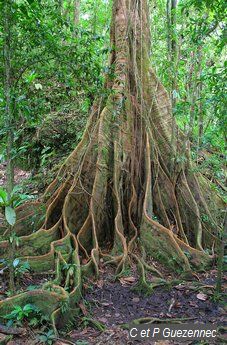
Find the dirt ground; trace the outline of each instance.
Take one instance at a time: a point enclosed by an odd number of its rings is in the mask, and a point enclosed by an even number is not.
[[[184,282],[171,287],[164,286],[155,288],[151,294],[147,296],[140,292],[136,288],[137,282],[137,278],[135,274],[121,278],[113,282],[113,275],[105,271],[102,277],[92,285],[86,286],[83,306],[81,307],[85,320],[90,314],[93,320],[97,320],[106,326],[106,330],[101,334],[88,326],[83,331],[75,330],[70,333],[70,336],[75,342],[79,340],[86,340],[88,344],[120,344],[139,344],[139,342],[129,340],[128,331],[123,329],[122,325],[130,323],[134,320],[139,318],[148,317],[160,319],[169,319],[169,323],[172,319],[181,318],[186,320],[181,322],[190,322],[194,323],[198,322],[205,323],[209,322],[220,325],[226,324],[227,318],[227,311],[222,304],[212,300],[213,293],[216,277],[216,269],[198,276],[198,284],[191,282]],[[168,341],[155,343],[158,344],[171,344]],[[147,342],[143,341],[140,344],[152,344],[151,340]],[[199,288],[203,283],[204,287]]]
[[[147,317],[158,319],[168,319],[168,326],[175,318],[182,318],[182,322],[189,323],[211,323],[226,326],[227,320],[227,309],[223,302],[216,302],[213,297],[215,282],[217,273],[215,269],[198,275],[198,281],[183,281],[176,285],[163,286],[155,288],[151,294],[146,295],[136,289],[138,281],[136,271],[132,270],[130,274],[114,281],[113,270],[110,268],[101,270],[101,277],[97,281],[87,280],[84,284],[84,295],[79,305],[81,310],[81,315],[75,320],[71,330],[67,333],[61,334],[57,339],[53,341],[53,345],[65,345],[69,344],[82,345],[134,345],[138,344],[149,345],[158,344],[162,345],[175,344],[182,344],[182,342],[172,341],[133,341],[129,339],[129,333],[125,326],[136,319]],[[25,336],[15,338],[6,344],[11,345],[35,345],[42,344],[38,339],[38,334],[39,330],[33,330],[29,327]],[[190,341],[183,344],[211,344],[211,343]],[[219,339],[213,344],[218,344],[225,343]],[[97,329],[101,326],[103,330]]]

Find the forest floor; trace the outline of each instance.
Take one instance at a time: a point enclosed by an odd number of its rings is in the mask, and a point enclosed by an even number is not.
[[[101,261],[100,276],[98,280],[86,280],[84,283],[84,294],[79,306],[82,314],[75,321],[75,325],[70,332],[60,335],[58,338],[47,344],[62,345],[72,344],[79,345],[122,345],[133,344],[156,345],[181,344],[183,342],[171,341],[133,341],[129,339],[129,333],[125,326],[134,320],[145,317],[161,319],[168,319],[168,325],[174,318],[182,318],[182,322],[205,323],[209,322],[219,325],[226,325],[227,319],[227,309],[222,300],[216,300],[214,295],[217,273],[216,266],[209,271],[195,275],[195,279],[188,281],[180,280],[173,282],[172,272],[162,268],[157,262],[152,261],[152,264],[162,273],[165,280],[169,281],[169,284],[155,288],[151,294],[147,295],[137,289],[137,285],[139,277],[137,272],[136,265],[132,264],[132,268],[128,270],[126,275],[118,279],[114,279],[114,269],[109,266],[105,267]],[[40,330],[34,329],[25,325],[26,334],[20,337],[15,337],[3,342],[6,338],[4,334],[0,334],[0,344],[15,345],[29,345],[42,344],[39,339]],[[19,283],[21,288],[25,288],[29,285],[41,284],[48,277],[34,276],[30,273],[25,275]],[[20,169],[16,169],[16,173],[15,178],[18,183],[22,180],[29,177],[30,174]],[[5,167],[0,164],[0,185],[4,184],[5,172]],[[0,279],[0,295],[4,294],[4,290],[7,289],[7,283]],[[227,288],[227,277],[224,277],[223,289]],[[206,344],[205,342],[201,343],[190,341],[183,344]],[[220,339],[215,344],[221,344]],[[100,332],[100,326],[104,329]]]
[[[15,179],[14,179],[16,184],[20,183],[23,180],[28,179],[26,178],[30,177],[31,173],[18,168],[15,168],[15,172],[14,170],[15,175]],[[0,164],[0,186],[2,186],[6,184],[6,163],[2,163],[4,164]]]
[[[135,266],[128,275],[114,281],[114,272],[110,266],[106,268],[101,269],[101,274],[98,280],[87,280],[84,284],[84,295],[79,305],[81,310],[81,315],[74,321],[74,326],[70,332],[60,335],[58,339],[54,340],[52,344],[57,345],[65,345],[69,344],[82,345],[128,345],[135,344],[154,345],[182,344],[182,342],[172,341],[133,341],[129,339],[129,334],[125,326],[134,320],[144,317],[150,317],[160,319],[168,319],[168,326],[175,318],[182,318],[182,322],[198,323],[205,323],[209,322],[219,325],[226,325],[227,319],[227,310],[223,302],[214,301],[214,292],[217,270],[213,269],[208,272],[197,275],[197,279],[190,281],[182,281],[177,284],[159,287],[155,288],[151,294],[146,295],[136,289],[138,278]],[[37,345],[42,343],[39,340],[40,330],[25,326],[26,330],[26,334],[21,337],[17,337],[9,341],[6,345]],[[45,278],[28,276],[23,279],[23,285],[32,284],[39,284],[45,281]],[[102,332],[93,325],[97,322],[104,328]],[[209,344],[189,341],[183,344]],[[164,277],[171,280],[171,274]],[[219,344],[224,343],[219,340],[214,343]],[[226,278],[224,286],[227,282]]]
[[[100,322],[105,325],[106,330],[102,333],[95,331],[91,328],[87,327],[82,330],[75,330],[71,332],[70,336],[74,341],[82,339],[87,340],[87,344],[133,344],[140,343],[130,341],[128,335],[128,331],[123,330],[125,324],[130,324],[133,320],[146,317],[161,319],[168,319],[170,324],[171,319],[182,318],[183,322],[199,322],[204,323],[208,322],[222,324],[226,322],[226,311],[223,305],[214,301],[213,296],[217,271],[214,269],[208,272],[197,275],[197,281],[183,281],[177,284],[155,288],[151,294],[146,295],[136,289],[138,278],[135,266],[131,271],[129,276],[123,277],[115,281],[113,280],[114,274],[111,269],[103,270],[99,280],[86,286],[84,299],[84,303],[81,307],[85,321],[91,314],[91,318]],[[179,344],[176,342],[161,342],[141,341],[142,344]],[[164,277],[171,282],[171,275],[167,273]]]

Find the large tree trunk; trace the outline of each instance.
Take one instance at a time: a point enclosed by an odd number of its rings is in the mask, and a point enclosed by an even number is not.
[[[142,273],[141,284],[148,286],[145,277],[145,270],[153,268],[145,262],[148,255],[175,269],[189,274],[194,268],[204,268],[213,258],[203,251],[212,247],[214,241],[217,221],[215,212],[210,213],[207,202],[212,203],[215,211],[216,197],[212,197],[205,180],[194,174],[189,162],[184,167],[184,159],[180,160],[170,172],[171,158],[177,153],[189,155],[188,149],[183,146],[183,134],[177,146],[171,142],[171,107],[166,91],[150,67],[149,54],[150,49],[148,13],[147,1],[143,0],[115,0],[113,7],[113,18],[111,32],[111,44],[114,49],[110,56],[110,63],[114,71],[114,77],[106,80],[108,96],[95,102],[81,142],[71,154],[61,168],[57,176],[48,188],[44,196],[46,208],[44,225],[40,224],[41,204],[35,212],[33,204],[27,205],[26,210],[19,208],[16,230],[22,238],[21,244],[17,249],[17,255],[26,258],[35,271],[56,270],[56,280],[49,282],[41,289],[10,298],[0,303],[0,314],[4,313],[16,304],[31,301],[47,313],[52,314],[53,323],[59,327],[74,313],[63,313],[68,308],[74,309],[81,295],[81,275],[94,274],[98,275],[100,258],[116,265],[117,273],[121,274],[131,258],[136,261]],[[7,241],[1,243],[2,252],[7,251]],[[33,233],[33,222],[39,230]]]

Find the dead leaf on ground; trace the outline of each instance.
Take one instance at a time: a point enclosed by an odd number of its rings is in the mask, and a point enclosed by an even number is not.
[[[172,318],[174,316],[172,314],[168,313],[165,315],[169,318]]]
[[[84,316],[88,315],[88,312],[85,306],[81,301],[79,304],[79,306]]]
[[[103,288],[104,282],[104,281],[105,280],[101,279],[97,281],[96,284],[99,288]]]
[[[102,302],[101,305],[103,306],[107,306],[105,307],[112,305],[114,303],[110,302]]]
[[[174,305],[174,308],[180,308],[181,307],[181,303],[177,301],[176,302]]]
[[[136,278],[132,276],[130,277],[124,277],[120,278],[120,281],[123,286],[125,285],[129,285],[134,283],[136,280]]]
[[[207,295],[203,293],[200,293],[196,295],[197,299],[204,301],[206,301],[208,297]]]

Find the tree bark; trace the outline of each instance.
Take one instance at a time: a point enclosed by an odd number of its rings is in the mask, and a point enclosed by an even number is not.
[[[199,100],[199,97],[201,89],[201,83],[199,80],[201,76],[201,67],[202,42],[201,44],[195,47],[195,52],[192,53],[192,58],[190,70],[189,74],[188,95],[188,99],[190,104],[190,108],[189,112],[190,114],[187,134],[188,140],[192,141],[193,139],[193,132],[195,125],[196,109],[198,108],[198,112],[199,112],[198,116],[199,138],[199,143],[201,139],[201,135],[203,131],[203,111],[201,107],[201,104]],[[198,102],[198,106],[197,105]]]
[[[172,105],[173,109],[175,109],[176,101],[176,97],[175,93],[177,90],[177,75],[178,53],[177,41],[176,28],[176,18],[177,0],[167,0],[166,6],[167,26],[167,46],[169,57],[170,66],[171,88],[171,93]]]
[[[12,22],[11,18],[12,16],[12,3],[10,0],[6,0],[3,5],[4,13],[4,26],[3,31],[4,43],[3,47],[4,65],[4,83],[5,105],[5,126],[7,130],[7,147],[6,151],[7,167],[6,175],[7,179],[7,190],[9,195],[11,195],[13,189],[14,181],[13,151],[13,145],[14,137],[13,126],[14,118],[13,120],[12,99],[12,79],[11,56],[11,38],[12,34],[11,30]]]
[[[200,148],[202,141],[204,130],[204,112],[202,98],[203,83],[201,79],[202,77],[202,43],[199,48],[198,55],[198,74],[199,80],[197,89],[199,90],[197,91],[198,97],[198,149]]]
[[[176,18],[177,0],[167,0],[166,5],[167,29],[167,42],[168,58],[170,66],[170,74],[171,90],[172,112],[171,138],[172,145],[176,145],[177,136],[177,132],[175,120],[174,115],[176,110],[177,88],[177,81],[178,71],[177,73],[178,65],[178,49],[176,29]],[[172,165],[171,170],[173,170],[174,163],[176,158],[174,155],[171,159],[172,159]]]
[[[79,23],[80,11],[80,0],[74,0],[74,22],[75,28],[77,27]]]
[[[14,128],[13,107],[12,92],[13,88],[12,81],[11,53],[12,49],[11,47],[12,37],[12,0],[5,0],[3,5],[4,17],[3,32],[4,42],[3,46],[4,66],[4,84],[5,106],[5,126],[7,130],[7,143],[6,154],[7,166],[6,170],[8,201],[11,198],[14,185],[14,165],[13,158]],[[13,261],[14,259],[14,243],[9,243],[10,248],[7,257],[9,264],[9,287],[12,294],[15,290],[14,273]],[[13,231],[13,227],[8,224],[9,230],[9,237],[12,236]]]

